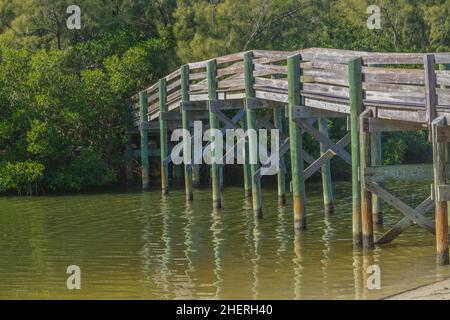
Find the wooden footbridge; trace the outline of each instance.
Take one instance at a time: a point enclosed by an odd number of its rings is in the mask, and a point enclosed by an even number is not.
[[[161,180],[163,195],[168,192],[168,165],[172,160],[168,150],[168,129],[181,128],[192,131],[192,120],[202,120],[208,128],[221,130],[237,128],[252,129],[265,128],[282,130],[280,146],[280,169],[277,174],[279,201],[284,204],[286,189],[286,172],[282,155],[290,152],[291,180],[295,229],[301,231],[307,228],[305,182],[314,173],[321,170],[323,184],[325,212],[333,212],[333,200],[329,159],[337,155],[352,167],[352,192],[353,242],[356,247],[373,248],[375,244],[387,244],[414,223],[435,234],[438,264],[449,264],[447,201],[450,201],[450,187],[447,183],[447,145],[450,140],[450,73],[450,53],[376,53],[314,48],[292,52],[254,50],[185,65],[133,97],[132,113],[135,127],[139,129],[141,141],[142,188],[147,189],[149,185],[148,166],[148,132],[155,129],[160,138]],[[383,166],[381,162],[381,133],[386,132],[428,130],[433,147],[433,164],[423,164]],[[258,144],[257,138],[250,136],[246,140],[243,170],[245,193],[252,197],[255,219],[263,216],[260,166],[248,162]],[[432,181],[430,196],[414,209],[390,193],[382,184],[388,179]],[[404,214],[402,219],[378,239],[374,240],[373,225],[382,223],[381,200]],[[211,168],[212,198],[214,207],[221,208],[222,168],[213,154]],[[329,137],[327,121],[342,117],[347,118],[348,133],[335,143]],[[316,160],[302,148],[302,136],[307,133],[320,143],[321,156]],[[198,166],[187,163],[184,170],[187,200],[193,200],[192,182],[193,176],[198,176]],[[435,222],[424,215],[435,207]],[[212,140],[212,148],[217,147]],[[273,115],[273,121],[267,117]]]

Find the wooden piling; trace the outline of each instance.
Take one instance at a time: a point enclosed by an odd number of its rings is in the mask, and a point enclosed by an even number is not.
[[[251,197],[252,195],[251,178],[251,171],[249,159],[249,148],[248,137],[246,137],[243,155],[244,159],[243,169],[244,189],[244,193],[245,197]],[[247,126],[245,114],[241,122],[244,132],[247,132]]]
[[[161,167],[161,190],[163,195],[168,195],[168,180],[169,176],[168,171],[168,165],[165,161],[168,155],[167,127],[167,123],[163,115],[167,112],[166,97],[166,79],[163,78],[159,80],[159,107],[160,115],[159,119],[160,129],[160,145]]]
[[[324,204],[324,210],[326,214],[331,214],[334,212],[333,199],[332,185],[331,174],[331,167],[330,160],[327,160],[322,167],[321,173],[322,173],[323,196]],[[324,136],[329,137],[328,122],[327,118],[318,118],[318,126],[319,130]],[[322,156],[329,149],[322,143],[320,143],[320,155]]]
[[[258,162],[258,140],[256,135],[250,134],[248,135],[249,145],[249,155],[251,174],[252,196],[252,200],[254,217],[258,219],[263,217],[262,203],[261,184],[260,179],[255,179],[255,174],[259,167]],[[254,71],[253,58],[253,52],[246,52],[244,55],[244,68],[245,86],[246,98],[248,99],[255,98],[255,92],[253,86],[254,82],[253,69]],[[246,111],[247,129],[250,131],[257,129],[256,122],[256,117],[255,110],[249,108],[248,102],[246,99],[245,107]]]
[[[219,124],[217,118],[215,114],[211,109],[211,101],[218,99],[217,88],[217,67],[216,60],[210,60],[207,64],[208,95],[208,104],[210,125],[210,129],[219,129]],[[212,136],[211,147],[211,174],[212,192],[213,208],[222,208],[221,197],[220,172],[219,166],[217,163],[216,150],[217,152],[217,143]]]
[[[437,264],[441,265],[445,265],[449,264],[449,247],[448,230],[448,213],[446,201],[441,201],[440,196],[439,187],[442,185],[446,185],[446,149],[447,147],[446,142],[439,142],[438,131],[439,127],[443,127],[447,125],[445,117],[438,117],[432,123],[432,133],[433,155],[434,188],[435,202],[435,214],[436,236]]]
[[[292,180],[293,203],[294,215],[294,228],[298,231],[307,229],[307,222],[305,206],[306,197],[305,192],[304,169],[302,149],[302,138],[301,131],[294,119],[294,108],[300,105],[301,101],[301,97],[300,93],[301,89],[300,75],[301,77],[300,62],[300,54],[291,56],[287,58],[288,77],[288,118],[290,145]]]
[[[377,166],[382,165],[381,132],[375,132],[370,134],[371,156],[371,166]],[[383,225],[382,202],[380,198],[374,194],[372,194],[372,206],[373,218],[374,224],[379,225]]]
[[[149,165],[148,142],[148,132],[147,128],[145,124],[148,122],[147,109],[147,94],[144,90],[139,93],[139,102],[140,110],[139,108],[140,126],[140,130],[141,152],[141,169],[142,187],[145,192],[149,189]]]
[[[351,144],[352,166],[352,223],[353,243],[355,247],[362,246],[361,206],[361,198],[359,181],[358,177],[359,157],[359,142],[358,121],[358,117],[362,109],[362,68],[362,58],[357,58],[348,62],[349,76],[349,92],[350,114]]]
[[[363,247],[367,249],[374,249],[373,225],[372,202],[372,195],[366,188],[364,177],[365,169],[371,166],[371,154],[370,133],[364,129],[364,124],[367,119],[372,113],[372,111],[368,109],[361,114],[359,126],[360,132],[360,172],[359,172],[361,192],[361,217],[362,231]]]
[[[280,168],[277,174],[278,197],[280,206],[281,205],[285,205],[286,203],[286,192],[285,177],[285,173],[281,168],[282,163],[284,166],[284,156],[280,156]],[[278,107],[274,108],[274,125],[280,132],[280,136],[284,129],[283,126],[284,111],[284,107]]]
[[[185,159],[184,167],[184,171],[185,191],[187,201],[193,201],[192,180],[192,159],[190,159],[189,163],[185,163],[187,159]],[[181,98],[182,102],[189,102],[189,66],[184,64],[181,68]],[[188,114],[183,106],[182,113],[182,124],[183,128],[186,132],[190,132],[190,128]],[[190,142],[183,138],[183,154],[187,153],[187,150],[191,150],[193,142],[189,143]]]

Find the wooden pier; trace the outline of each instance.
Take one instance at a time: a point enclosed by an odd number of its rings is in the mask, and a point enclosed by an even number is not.
[[[286,190],[291,190],[293,198],[294,226],[297,231],[307,230],[305,181],[321,169],[324,194],[324,209],[327,214],[333,214],[333,199],[330,160],[337,155],[352,167],[352,229],[354,246],[368,249],[391,242],[412,224],[416,224],[435,234],[438,264],[449,264],[449,243],[447,203],[450,199],[450,187],[447,183],[447,146],[450,141],[450,80],[450,53],[375,53],[330,49],[311,48],[294,52],[266,51],[256,50],[228,55],[209,60],[187,64],[133,97],[133,125],[139,129],[141,140],[141,168],[143,189],[149,189],[148,155],[148,128],[159,128],[161,165],[161,186],[163,195],[169,192],[168,165],[172,160],[168,150],[168,132],[179,127],[192,132],[192,121],[202,121],[206,128],[223,130],[230,129],[280,128],[280,169],[277,176],[279,203],[284,205]],[[433,147],[433,164],[424,164],[383,166],[381,160],[381,133],[386,132],[428,130]],[[251,196],[255,219],[263,218],[260,166],[248,160],[257,157],[258,140],[250,135],[245,142],[243,171],[245,195]],[[433,182],[430,188],[430,196],[414,209],[384,188],[383,181],[392,180],[419,180],[425,183]],[[211,178],[213,207],[220,208],[223,185],[222,165],[217,162],[217,143],[213,140],[208,147],[212,150]],[[381,202],[393,207],[402,213],[403,218],[378,239],[374,239],[374,224],[383,224]],[[187,200],[192,201],[195,197],[192,187],[198,182],[200,172],[196,164],[184,163],[184,176]],[[329,139],[328,122],[336,118],[346,118],[349,132],[336,142]],[[303,134],[308,134],[320,143],[320,157],[316,160],[302,148]],[[283,158],[290,151],[291,177],[287,177]],[[424,215],[435,207],[435,222]],[[185,153],[191,146],[186,142],[183,147]],[[261,115],[263,109],[272,111]],[[232,112],[236,115],[230,118],[227,114]],[[273,115],[273,123],[266,115]],[[290,181],[290,188],[285,185]]]

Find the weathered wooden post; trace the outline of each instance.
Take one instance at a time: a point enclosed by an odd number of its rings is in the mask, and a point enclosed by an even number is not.
[[[327,160],[323,166],[321,171],[322,175],[323,193],[324,205],[324,210],[326,214],[331,214],[334,212],[333,201],[332,183],[331,176],[331,167],[330,160]],[[318,118],[318,126],[319,130],[324,136],[329,137],[328,122],[327,118]],[[320,155],[322,156],[329,149],[322,143],[320,143]]]
[[[446,151],[448,139],[440,139],[439,133],[439,129],[448,126],[445,117],[438,117],[432,123],[433,162],[434,182],[435,208],[436,242],[437,258],[437,263],[440,265],[445,265],[449,264],[449,254],[448,217],[447,202],[441,191],[441,188],[446,186]]]
[[[133,160],[132,137],[132,132],[130,131],[133,124],[132,113],[132,109],[131,105],[127,105],[128,109],[127,118],[127,123],[129,127],[127,128],[125,133],[126,137],[126,141],[124,153],[125,159],[125,168],[126,182],[127,186],[131,185],[133,175],[132,174]]]
[[[251,171],[249,157],[249,147],[248,136],[246,136],[245,141],[243,156],[244,160],[243,168],[244,188],[244,193],[245,197],[251,197],[252,195],[251,178]],[[247,123],[246,116],[244,115],[242,120],[241,121],[244,132],[247,132]]]
[[[291,56],[287,58],[288,77],[288,119],[290,143],[291,166],[292,176],[293,207],[294,211],[294,228],[298,231],[307,229],[307,222],[305,206],[306,196],[305,192],[304,169],[302,149],[302,136],[301,131],[294,119],[294,111],[295,107],[300,105],[301,99],[301,85],[300,54]]]
[[[281,168],[281,164],[284,164],[284,156],[280,156],[280,168],[277,174],[278,197],[280,206],[281,205],[285,205],[286,203],[286,192],[285,177],[285,173]],[[284,111],[284,107],[277,107],[275,108],[274,109],[274,122],[275,128],[277,128],[280,132],[280,136],[284,129],[283,126]]]
[[[219,130],[219,124],[216,116],[212,109],[212,101],[216,101],[218,99],[217,88],[217,67],[216,60],[210,60],[207,64],[208,95],[208,104],[210,124],[210,130]],[[216,137],[212,136],[211,139],[211,176],[212,190],[213,208],[222,208],[221,199],[220,172],[219,164],[217,164],[217,156],[216,154],[218,146],[217,144]]]
[[[359,57],[348,62],[349,82],[350,119],[351,135],[352,174],[352,222],[353,242],[354,246],[358,247],[362,245],[361,207],[361,200],[359,180],[358,176],[359,166],[359,142],[358,121],[358,117],[362,109],[362,59]]]
[[[141,169],[142,187],[144,191],[149,190],[149,165],[148,144],[148,134],[147,125],[148,121],[147,110],[147,106],[148,100],[146,91],[142,91],[139,93],[140,119],[140,129],[141,151]]]
[[[201,179],[200,166],[199,164],[193,164],[192,169],[192,183],[193,187],[198,187],[200,184]]]
[[[167,111],[166,98],[166,78],[159,79],[159,108],[160,114],[159,118],[160,130],[160,145],[161,167],[161,188],[163,196],[168,194],[168,181],[169,177],[168,170],[168,165],[165,161],[168,155],[167,127],[167,124],[165,116]]]
[[[371,166],[377,166],[382,165],[381,132],[375,132],[370,134],[371,156]],[[372,204],[373,220],[376,225],[383,225],[382,203],[380,198],[374,194],[372,194]]]
[[[366,188],[364,176],[365,169],[371,166],[371,154],[370,133],[365,130],[365,122],[368,117],[372,115],[372,111],[368,109],[360,115],[360,123],[359,127],[360,131],[360,172],[359,172],[361,192],[361,212],[362,234],[364,248],[370,249],[374,249],[373,225],[372,202],[372,195]]]
[[[181,68],[181,89],[182,111],[182,125],[185,132],[190,132],[190,129],[188,113],[184,104],[182,103],[187,103],[189,100],[189,65],[183,65]],[[192,182],[192,156],[188,163],[186,163],[186,158],[185,156],[184,171],[185,188],[186,198],[189,202],[193,200]],[[188,140],[184,138],[183,141],[183,154],[187,154],[188,150],[192,150],[192,144]]]
[[[244,54],[244,68],[245,84],[246,98],[245,105],[247,125],[248,131],[252,131],[248,133],[249,149],[249,155],[251,174],[252,196],[253,209],[255,218],[263,218],[262,204],[261,185],[260,179],[255,179],[255,174],[259,167],[258,162],[258,139],[256,134],[256,117],[255,110],[250,108],[249,103],[249,99],[255,99],[255,92],[253,87],[254,81],[254,77],[253,72],[254,68],[253,61],[253,54],[251,51]],[[253,131],[255,134],[252,134]]]

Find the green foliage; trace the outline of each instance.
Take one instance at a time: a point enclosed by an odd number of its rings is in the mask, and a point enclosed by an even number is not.
[[[42,179],[44,170],[44,165],[38,162],[30,160],[25,160],[27,161],[14,163],[10,162],[0,162],[0,193],[9,190],[16,190],[20,193],[32,194],[34,190],[38,189],[38,182]]]

